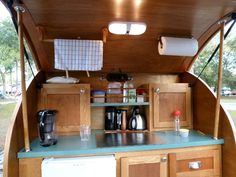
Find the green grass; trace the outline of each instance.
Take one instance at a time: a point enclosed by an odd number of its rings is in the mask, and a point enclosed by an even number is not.
[[[226,97],[222,97],[221,100],[222,103],[236,103],[236,97],[234,96],[228,96]],[[227,110],[231,116],[231,117],[233,120],[236,127],[236,110]]]
[[[226,96],[228,97],[223,97],[221,98],[221,102],[226,103],[236,103],[236,97],[234,96]]]
[[[10,121],[10,119],[13,113],[16,103],[8,103],[4,101],[6,100],[1,100],[0,105],[0,149],[3,149],[5,141],[5,139],[7,131]]]
[[[228,110],[228,111],[231,116],[233,120],[235,125],[236,125],[236,111]]]
[[[13,111],[15,107],[16,103],[10,103],[6,104],[0,104],[0,119],[9,119],[12,115]]]

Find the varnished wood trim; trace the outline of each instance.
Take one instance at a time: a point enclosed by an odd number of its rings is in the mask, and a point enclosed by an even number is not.
[[[19,45],[20,59],[21,77],[21,81],[22,99],[22,105],[23,123],[24,135],[25,151],[30,151],[29,133],[28,126],[28,121],[27,104],[26,86],[25,75],[25,68],[24,53],[24,49],[23,32],[22,16],[22,12],[21,11],[17,11],[18,27],[18,35]]]
[[[17,165],[18,160],[16,156],[15,158],[13,155],[14,151],[18,151],[17,147],[16,128],[17,124],[16,126],[17,118],[18,120],[21,115],[21,110],[20,112],[21,106],[21,101],[19,101],[16,106],[10,120],[10,124],[7,131],[5,144],[4,149],[4,160],[3,167],[4,171],[3,172],[4,177],[17,177],[17,176],[19,172],[18,163]]]
[[[214,132],[214,138],[217,139],[218,137],[219,126],[220,112],[220,105],[221,93],[222,83],[222,79],[223,65],[222,67],[223,61],[223,56],[224,40],[224,31],[225,23],[224,21],[221,25],[220,38],[220,48],[219,57],[218,72],[218,76],[217,91],[217,95],[215,111],[215,115]]]

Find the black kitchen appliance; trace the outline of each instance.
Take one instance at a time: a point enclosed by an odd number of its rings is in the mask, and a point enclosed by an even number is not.
[[[38,123],[38,129],[39,133],[40,145],[45,146],[55,145],[57,142],[57,140],[54,133],[54,127],[56,111],[54,110],[41,110],[37,113]]]
[[[116,117],[116,108],[114,107],[106,107],[105,116],[105,130],[116,130],[117,126]]]
[[[116,112],[116,126],[117,130],[121,130],[122,122],[122,110],[118,109]]]
[[[140,110],[139,107],[134,107],[133,111],[132,116],[129,121],[129,129],[132,130],[145,130],[146,128],[146,121],[145,117],[140,114]]]

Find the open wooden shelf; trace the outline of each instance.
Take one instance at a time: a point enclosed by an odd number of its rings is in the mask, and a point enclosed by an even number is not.
[[[144,106],[149,105],[149,102],[136,102],[132,103],[91,103],[91,107],[96,107],[111,106]]]

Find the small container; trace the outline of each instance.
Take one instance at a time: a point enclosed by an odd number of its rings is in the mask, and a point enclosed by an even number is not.
[[[136,101],[136,89],[129,89],[128,92],[128,102],[131,103],[135,103]]]
[[[105,91],[101,90],[94,90],[92,91],[92,95],[94,98],[93,99],[93,103],[104,103],[105,101]]]
[[[140,103],[144,102],[144,95],[137,95],[137,102]]]
[[[129,85],[127,80],[123,85],[123,102],[126,103],[128,102],[128,91]]]
[[[108,84],[108,88],[121,88],[122,84],[119,82],[111,82]]]
[[[112,82],[108,84],[108,89],[107,93],[112,94],[122,94],[122,92],[121,88],[122,84],[119,82]]]
[[[179,132],[180,136],[185,138],[189,136],[189,130],[187,129],[180,129]]]
[[[137,89],[137,102],[145,102],[146,101],[146,97],[147,93],[146,93],[145,89]]]
[[[123,102],[123,97],[121,86],[123,85],[119,82],[112,82],[108,84],[108,89],[106,95],[107,97],[106,102],[109,103],[119,103]]]
[[[89,125],[81,125],[80,128],[80,135],[81,141],[88,141],[91,134],[91,130]]]

